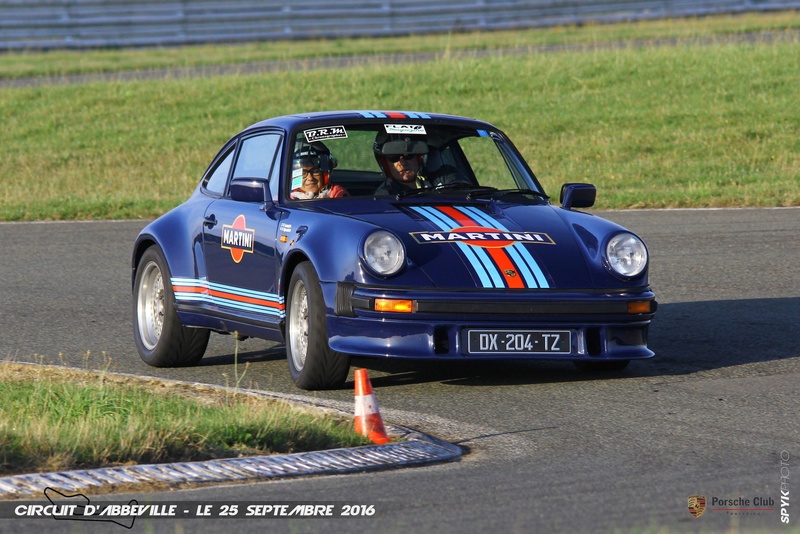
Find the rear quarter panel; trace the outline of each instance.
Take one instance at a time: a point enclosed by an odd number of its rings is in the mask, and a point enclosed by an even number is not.
[[[175,208],[147,225],[140,233],[135,243],[132,260],[132,269],[134,278],[139,260],[144,252],[149,246],[156,245],[160,248],[167,262],[171,277],[178,276],[199,278],[204,277],[202,255],[202,225],[205,212],[209,199],[199,193],[194,195],[185,203]]]

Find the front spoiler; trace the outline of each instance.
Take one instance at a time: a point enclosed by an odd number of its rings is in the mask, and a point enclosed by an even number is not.
[[[423,359],[563,359],[581,361],[644,359],[655,355],[647,346],[647,330],[657,307],[655,296],[649,288],[640,288],[635,291],[605,290],[547,291],[440,291],[425,289],[390,289],[358,286],[354,284],[323,284],[323,291],[333,297],[334,305],[327,318],[329,342],[332,349],[353,355],[366,356]],[[469,329],[514,329],[569,330],[572,350],[567,354],[521,354],[517,353],[467,354],[465,332]],[[374,300],[379,299],[408,299],[415,304],[413,313],[378,312],[373,309]],[[648,304],[649,313],[630,313],[630,302]]]

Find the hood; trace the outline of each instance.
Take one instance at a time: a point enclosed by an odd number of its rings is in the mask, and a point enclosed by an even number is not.
[[[566,210],[546,204],[517,204],[497,202],[451,203],[444,202],[416,203],[381,201],[380,206],[367,204],[351,205],[340,213],[392,231],[404,241],[412,268],[422,270],[435,287],[445,288],[544,289],[566,290],[642,285],[622,282],[609,274],[603,266],[600,251],[606,237],[610,234],[624,229],[615,224],[588,214]],[[325,208],[337,212],[337,205],[332,203]],[[402,284],[402,274],[392,281]]]

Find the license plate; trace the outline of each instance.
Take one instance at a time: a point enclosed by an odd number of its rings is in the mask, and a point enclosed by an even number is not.
[[[467,333],[467,354],[569,354],[571,350],[571,338],[570,331],[511,330],[479,330],[469,329]]]

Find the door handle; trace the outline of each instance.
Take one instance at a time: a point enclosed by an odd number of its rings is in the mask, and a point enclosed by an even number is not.
[[[217,223],[218,222],[215,216],[213,214],[204,218],[204,226],[208,227],[209,229],[214,227]]]

